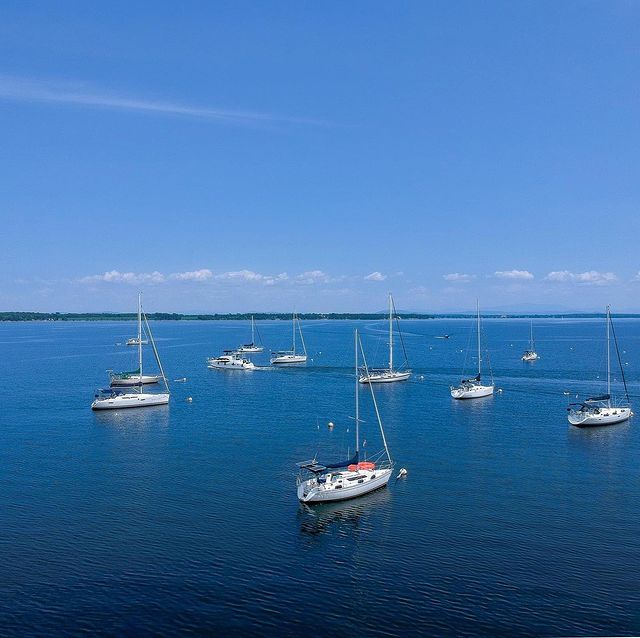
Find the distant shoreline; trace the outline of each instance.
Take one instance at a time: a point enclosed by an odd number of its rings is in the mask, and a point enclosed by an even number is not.
[[[50,313],[28,312],[0,312],[0,322],[65,321],[135,321],[138,316],[134,313]],[[291,319],[291,313],[242,313],[208,314],[151,313],[147,315],[149,320],[158,321],[249,321],[253,316],[256,321],[286,321]],[[605,313],[484,313],[482,318],[501,319],[553,319],[580,319],[603,318]],[[304,321],[325,320],[382,320],[388,317],[383,313],[301,313],[297,316]],[[476,317],[473,313],[399,313],[402,319],[422,320],[441,319],[468,319]],[[611,315],[617,318],[640,318],[640,313],[622,313]]]

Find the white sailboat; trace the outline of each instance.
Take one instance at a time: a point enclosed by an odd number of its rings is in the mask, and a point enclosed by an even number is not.
[[[272,353],[270,361],[271,365],[281,365],[305,363],[307,362],[307,354],[306,347],[299,320],[296,313],[294,313],[292,323],[292,349],[288,351],[280,351]],[[296,352],[296,326],[298,331],[303,350],[302,354]]]
[[[588,398],[583,403],[571,405],[568,409],[568,420],[570,424],[579,427],[586,427],[610,425],[628,420],[633,414],[630,406],[627,388],[616,339],[610,314],[610,306],[607,306],[606,311],[607,370],[607,394]],[[617,404],[611,398],[611,368],[610,337],[612,330],[614,338],[621,375],[625,390],[626,401],[622,404]]]
[[[481,370],[482,363],[481,348],[481,336],[479,303],[477,300],[477,348],[478,370],[477,375],[471,379],[463,379],[459,385],[455,387],[451,387],[451,396],[455,399],[470,399],[488,396],[494,394],[494,386],[493,382],[489,385],[482,383]]]
[[[137,338],[135,337],[127,340],[126,343],[127,346],[136,346],[141,344],[144,345],[148,345],[148,339]]]
[[[370,383],[371,395],[384,446],[383,450],[371,460],[360,460],[359,426],[361,421],[359,415],[359,378],[360,374],[358,356],[359,350],[362,354],[365,372],[368,372],[366,360],[357,329],[355,336],[355,453],[353,457],[343,462],[322,463],[315,459],[298,463],[300,473],[297,486],[297,498],[304,503],[313,503],[341,501],[364,495],[387,485],[393,470],[393,463],[388,448],[373,388]]]
[[[264,348],[261,344],[260,336],[255,325],[254,317],[252,314],[251,319],[251,342],[248,344],[243,344],[238,348],[237,352],[242,353],[258,353],[263,352]],[[260,344],[256,343],[255,337],[256,331],[258,335],[259,343]]]
[[[521,358],[522,361],[529,362],[538,360],[539,356],[535,349],[535,344],[533,334],[533,323],[531,319],[530,328],[530,338],[529,349],[524,352]]]
[[[255,370],[255,364],[241,355],[239,351],[227,350],[217,357],[212,357],[207,360],[208,368],[214,369],[237,370]]]
[[[117,387],[112,376],[111,382],[115,387],[99,391],[91,405],[93,410],[130,408],[152,406],[168,404],[170,395],[167,381],[148,322],[142,311],[141,294],[139,294],[138,313],[138,370],[133,373],[133,378],[137,377],[136,390],[132,389],[125,390]],[[151,393],[143,392],[143,387],[146,378],[151,378],[148,374],[146,377],[143,373],[142,338],[142,325],[143,315],[147,333],[160,371],[160,377],[164,382],[166,391],[162,393]],[[132,373],[123,373],[127,375]]]
[[[407,369],[394,369],[394,333],[393,329],[394,317],[394,306],[392,294],[389,292],[389,367],[385,369],[373,369],[364,374],[360,375],[359,379],[360,383],[387,383],[408,380],[411,375],[411,370]],[[405,352],[405,366],[407,364]]]

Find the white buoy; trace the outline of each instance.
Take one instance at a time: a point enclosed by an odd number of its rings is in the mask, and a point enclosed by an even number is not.
[[[329,421],[328,424],[327,423],[329,429],[333,429],[334,427],[334,423],[331,421]]]
[[[402,477],[405,477],[408,473],[407,469],[405,468],[401,468],[397,477],[398,479]]]
[[[192,397],[187,397],[186,401],[188,402],[192,402],[193,401]]]

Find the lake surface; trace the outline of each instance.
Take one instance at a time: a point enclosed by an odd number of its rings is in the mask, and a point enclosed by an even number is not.
[[[539,320],[534,323],[540,361],[526,365],[518,359],[528,344],[528,320],[487,320],[484,325],[499,393],[491,398],[459,403],[449,397],[448,385],[459,381],[466,358],[468,374],[473,374],[474,354],[464,354],[473,331],[470,320],[403,321],[404,338],[414,375],[409,382],[375,387],[395,468],[406,467],[409,474],[385,489],[344,504],[306,508],[296,501],[296,463],[315,456],[341,458],[353,445],[353,329],[359,326],[371,365],[385,363],[386,328],[383,322],[310,322],[302,324],[311,360],[307,367],[239,372],[206,369],[206,358],[249,339],[249,325],[236,322],[160,322],[152,325],[168,378],[188,381],[172,384],[171,406],[99,413],[89,410],[95,389],[107,385],[106,369],[134,369],[135,349],[117,345],[136,333],[133,323],[0,323],[0,634],[49,635],[53,634],[168,635],[192,633],[353,636],[422,635],[640,635],[640,425],[637,421],[604,428],[580,430],[567,425],[567,400],[604,390],[604,320]],[[616,326],[630,389],[640,412],[640,320],[618,320]],[[290,323],[266,322],[258,325],[267,348],[282,349],[290,344]],[[367,453],[382,447],[366,387],[361,392]],[[268,355],[257,356],[256,363],[268,363]],[[434,336],[450,332],[448,341]]]

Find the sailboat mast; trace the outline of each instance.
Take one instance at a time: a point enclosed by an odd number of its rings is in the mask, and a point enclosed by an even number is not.
[[[482,374],[481,373],[481,347],[480,322],[479,301],[477,298],[476,302],[477,310],[477,336],[478,358],[478,375]]]
[[[255,333],[254,322],[254,317],[252,314],[251,319],[251,344],[253,345],[255,344],[254,331]]]
[[[533,327],[532,320],[531,318],[530,327],[530,349],[532,352],[535,348],[534,346],[533,335]]]
[[[389,293],[389,370],[393,372],[393,306],[392,295],[393,294]]]
[[[607,386],[608,404],[610,408],[611,402],[610,396],[611,392],[610,373],[610,306],[608,305],[606,309],[606,320],[607,328],[606,332],[607,338]]]
[[[138,309],[138,366],[140,378],[140,385],[142,385],[143,364],[142,349],[142,322],[141,315],[142,311],[141,306],[141,292],[139,292]]]
[[[355,367],[355,411],[356,433],[356,454],[359,454],[359,385],[358,362],[358,331],[356,328],[354,338],[354,345]]]
[[[295,346],[296,340],[295,336],[296,326],[296,314],[294,311],[292,321],[292,353],[295,354]]]

